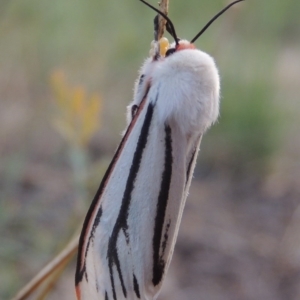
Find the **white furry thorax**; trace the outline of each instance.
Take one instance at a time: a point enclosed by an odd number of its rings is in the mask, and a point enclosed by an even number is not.
[[[139,79],[136,83],[135,88],[134,99],[129,108],[133,105],[139,106],[148,90],[147,101],[156,102],[158,114],[162,123],[170,121],[175,121],[183,134],[203,133],[217,120],[219,113],[219,95],[220,85],[218,72],[213,58],[204,52],[197,49],[185,49],[179,50],[168,56],[160,58],[157,61],[152,58],[147,59],[141,69]],[[189,46],[189,42],[183,40],[178,43]]]

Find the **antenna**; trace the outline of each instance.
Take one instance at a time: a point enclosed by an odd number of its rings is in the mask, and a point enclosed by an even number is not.
[[[231,3],[222,10],[209,21],[204,27],[191,41],[191,43],[194,43],[206,30],[214,21],[226,11],[232,6],[239,2],[244,1],[245,0],[238,0]],[[144,0],[140,0],[142,1]]]
[[[149,7],[155,11],[160,15],[166,19],[167,21],[168,26],[169,24],[169,28],[174,39],[177,46],[179,44],[177,35],[176,34],[175,28],[172,22],[166,15],[156,8],[145,1],[143,0],[139,0]],[[242,1],[244,0],[240,0],[238,1]]]

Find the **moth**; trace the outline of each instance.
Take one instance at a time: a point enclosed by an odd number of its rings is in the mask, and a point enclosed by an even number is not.
[[[167,20],[167,27],[175,42],[167,47],[165,54],[161,55],[157,52],[144,62],[135,86],[133,101],[128,108],[128,126],[96,194],[86,216],[80,238],[75,279],[77,300],[105,300],[136,299],[151,300],[157,298],[171,260],[185,203],[188,193],[202,137],[208,128],[217,120],[219,113],[220,82],[217,68],[212,57],[195,47],[194,42],[208,27],[212,22],[230,7],[241,0],[233,2],[216,15],[191,41],[181,40],[177,37],[174,26],[168,17],[146,2],[141,0]]]

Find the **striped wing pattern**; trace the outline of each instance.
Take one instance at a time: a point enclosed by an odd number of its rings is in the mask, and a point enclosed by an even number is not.
[[[200,136],[192,140],[181,134],[176,122],[172,120],[159,124],[156,101],[160,101],[159,90],[147,92],[138,108],[105,175],[88,213],[84,225],[80,240],[76,277],[76,287],[78,299],[88,300],[101,299],[156,299],[159,290],[164,276],[170,262],[182,212],[195,163],[200,142]]]

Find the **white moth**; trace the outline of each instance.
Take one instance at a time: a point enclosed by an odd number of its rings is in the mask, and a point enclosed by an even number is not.
[[[138,299],[149,300],[156,299],[170,263],[176,240],[182,214],[192,177],[202,136],[209,127],[217,120],[219,112],[219,93],[220,87],[218,71],[212,57],[196,48],[192,43],[210,24],[214,19],[239,0],[233,3],[221,12],[190,42],[178,39],[171,21],[165,15],[175,41],[163,57],[158,55],[147,59],[141,69],[139,78],[135,86],[134,99],[128,109],[128,126],[120,144],[97,192],[85,219],[80,239],[76,275],[76,293],[79,300],[102,300]]]

